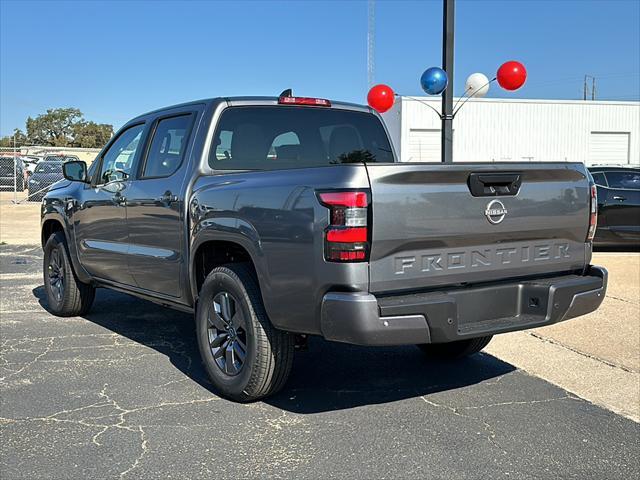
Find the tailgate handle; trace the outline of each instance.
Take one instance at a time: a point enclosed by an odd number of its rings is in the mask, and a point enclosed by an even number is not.
[[[521,183],[521,173],[493,173],[489,174],[481,173],[470,173],[468,180],[469,190],[473,196],[492,196],[515,195],[518,193]]]

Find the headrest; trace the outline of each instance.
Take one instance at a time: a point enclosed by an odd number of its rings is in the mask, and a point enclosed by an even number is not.
[[[343,126],[334,128],[330,136],[329,145],[329,157],[332,161],[337,160],[341,154],[346,154],[355,150],[360,150],[362,147],[355,128]]]
[[[267,148],[265,136],[261,126],[247,123],[239,125],[234,129],[231,141],[231,155],[232,159],[247,163],[249,161],[253,162],[257,165],[266,159]]]
[[[275,147],[276,155],[278,160],[298,160],[300,157],[300,145],[295,144],[293,145],[282,145],[278,147]]]

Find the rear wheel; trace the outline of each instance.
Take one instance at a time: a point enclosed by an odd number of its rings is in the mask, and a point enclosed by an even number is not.
[[[203,363],[211,381],[223,396],[241,402],[253,401],[275,393],[284,386],[292,367],[294,348],[294,336],[274,328],[266,314],[258,286],[250,267],[243,264],[230,264],[212,270],[201,288],[196,315],[197,337]]]
[[[432,344],[426,344],[416,345],[430,358],[444,360],[455,360],[469,356],[479,352],[488,345],[493,336],[485,336],[476,338],[446,343]]]
[[[84,283],[77,279],[71,265],[67,251],[65,236],[63,232],[58,231],[51,235],[44,246],[44,284],[48,302],[48,309],[57,316],[65,317],[83,315],[89,311],[95,296],[95,289],[92,285]]]

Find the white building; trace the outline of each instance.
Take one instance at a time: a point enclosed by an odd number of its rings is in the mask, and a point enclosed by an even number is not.
[[[453,122],[453,162],[488,161],[579,161],[589,164],[640,164],[640,102],[501,99],[484,98],[469,100],[458,113]],[[393,108],[383,115],[397,152],[402,161],[440,162],[440,118],[425,103],[440,111],[442,100],[426,97],[399,97]]]

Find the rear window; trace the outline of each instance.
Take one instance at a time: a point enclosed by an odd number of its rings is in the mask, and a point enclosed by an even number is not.
[[[629,172],[616,171],[612,172],[606,172],[606,177],[610,188],[636,189],[640,189],[640,172]]]
[[[347,163],[393,162],[394,158],[387,136],[381,123],[377,117],[368,113],[344,110],[306,107],[262,106],[258,107],[234,107],[223,111],[214,139],[214,145],[208,162],[211,168],[219,170],[267,170],[326,166]]]
[[[607,182],[604,173],[600,172],[595,172],[594,174],[592,171],[592,176],[596,184],[602,186],[607,186]]]

